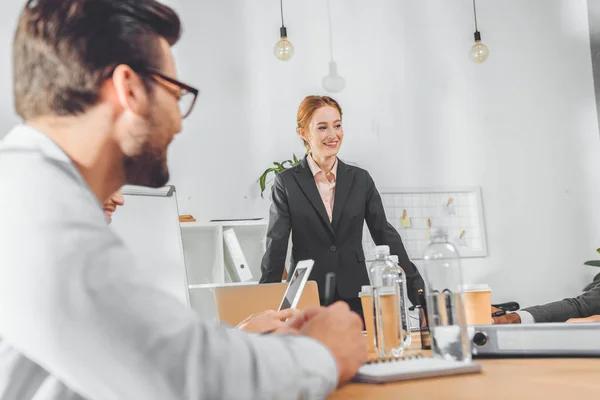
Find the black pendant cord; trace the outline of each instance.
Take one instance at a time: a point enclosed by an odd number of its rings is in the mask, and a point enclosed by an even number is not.
[[[476,11],[476,0],[473,0],[473,5],[474,19],[475,27],[474,38],[475,42],[477,42],[481,41],[481,35],[479,31],[478,30],[477,16]]]
[[[473,0],[473,10],[474,14],[475,30],[477,33],[478,29],[477,18],[476,9],[476,5],[475,0]]]
[[[283,9],[283,0],[280,0],[281,19],[282,25],[280,28],[280,37],[285,38],[283,37],[287,37],[287,30],[284,24]]]

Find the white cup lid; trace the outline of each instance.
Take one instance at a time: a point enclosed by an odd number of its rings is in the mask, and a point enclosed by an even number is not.
[[[371,296],[372,294],[372,287],[368,285],[366,285],[361,287],[361,292],[359,293],[359,297],[362,296]],[[382,287],[380,291],[380,294],[384,294],[386,295],[391,294],[395,294],[395,288],[385,286],[387,287]]]
[[[464,284],[463,287],[463,291],[468,292],[491,291],[491,287],[487,284]]]

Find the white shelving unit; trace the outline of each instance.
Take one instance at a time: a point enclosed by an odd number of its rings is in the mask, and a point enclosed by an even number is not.
[[[267,220],[247,221],[205,222],[181,222],[181,228],[184,252],[189,285],[214,284],[231,282],[225,268],[223,229],[233,228],[239,241],[253,276],[252,281],[258,282],[261,276],[260,265],[265,249],[265,240],[267,225]]]
[[[252,274],[252,279],[244,283],[258,282],[261,276],[260,266],[265,249],[265,240],[268,220],[258,220],[211,222],[184,222],[180,223],[188,281],[191,306],[201,314],[204,318],[216,320],[216,310],[213,295],[213,286],[232,282],[226,270],[223,233],[225,229],[233,228]]]

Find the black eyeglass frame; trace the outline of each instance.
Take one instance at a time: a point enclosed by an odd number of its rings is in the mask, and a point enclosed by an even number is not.
[[[139,73],[145,73],[151,75],[155,75],[163,80],[172,84],[189,93],[193,94],[194,97],[186,113],[181,115],[183,119],[190,115],[191,111],[192,111],[199,93],[199,90],[175,79],[165,75],[161,72],[151,67],[140,69],[135,71]]]

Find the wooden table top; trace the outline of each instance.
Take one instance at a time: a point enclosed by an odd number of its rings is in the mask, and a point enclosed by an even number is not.
[[[345,400],[360,399],[400,399],[404,400],[415,399],[447,399],[454,400],[507,399],[512,400],[524,398],[560,399],[589,398],[597,398],[600,394],[600,358],[553,358],[521,359],[514,358],[510,359],[488,359],[474,360],[482,364],[483,373],[382,384],[364,384],[350,383],[345,385],[332,394],[329,399]],[[420,346],[418,338],[413,335],[413,348],[408,353],[417,351]]]

